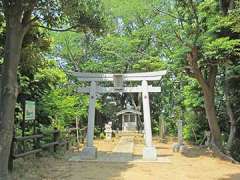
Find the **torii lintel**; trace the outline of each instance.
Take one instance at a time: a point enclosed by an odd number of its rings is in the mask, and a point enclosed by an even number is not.
[[[163,71],[146,72],[136,73],[116,74],[112,74],[96,73],[77,72],[71,72],[72,75],[77,77],[79,81],[114,81],[114,76],[122,76],[124,82],[125,81],[139,81],[146,80],[148,81],[161,80],[162,76],[166,74],[168,72],[165,70],[161,70]]]

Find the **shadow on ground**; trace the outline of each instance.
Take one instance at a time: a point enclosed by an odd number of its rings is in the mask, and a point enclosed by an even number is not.
[[[198,157],[203,156],[211,157],[212,155],[211,151],[210,151],[206,148],[200,148],[196,146],[191,146],[193,147],[187,147],[187,149],[181,153],[183,156],[190,158],[194,158]]]
[[[142,155],[134,155],[131,153],[123,153],[108,151],[98,151],[98,156],[96,160],[87,160],[81,159],[79,153],[75,153],[71,155],[70,162],[68,162],[69,166],[69,172],[72,172],[68,175],[69,176],[64,178],[67,180],[78,180],[81,175],[82,180],[83,179],[104,180],[116,179],[120,178],[123,173],[131,168],[133,168],[135,162],[136,163],[149,163],[149,161],[143,161],[142,159]],[[169,163],[168,155],[169,156],[171,156],[171,154],[163,154],[159,156],[160,160],[159,159],[155,162],[160,164],[163,163]]]
[[[95,160],[82,160],[79,154],[80,153],[77,153],[71,154],[71,161],[67,161],[67,167],[69,170],[65,173],[66,175],[63,179],[60,175],[58,178],[60,180],[79,180],[80,178],[84,180],[89,180],[87,179],[96,180],[103,180],[118,179],[124,171],[127,171],[128,169],[133,167],[134,165],[128,162],[129,161],[133,159],[133,155],[129,153],[114,153],[111,151],[98,151],[97,159]],[[136,158],[141,158],[140,156]],[[66,162],[65,165],[66,167]]]
[[[110,162],[104,161],[106,162],[97,161],[89,162],[85,161],[77,162],[69,161],[65,159],[56,159],[50,156],[38,158],[32,158],[34,157],[28,158],[20,159],[15,162],[14,172],[11,177],[11,180],[109,180],[121,178],[121,174],[134,166],[135,165],[127,162]],[[106,156],[111,154],[110,152],[106,152]],[[121,156],[123,155],[117,154],[115,156]],[[75,155],[79,155],[79,153],[74,153]]]
[[[71,171],[71,172],[68,177],[63,178],[62,180],[64,179],[67,180],[77,180],[81,179],[86,180],[90,179],[95,180],[108,180],[117,179],[122,176],[120,175],[128,169],[133,167],[134,166],[133,164],[125,163],[121,162],[121,163],[114,162],[116,163],[110,162],[77,162],[73,163],[73,162],[69,164]]]
[[[227,176],[218,180],[240,180],[240,173],[235,173],[237,174],[231,174],[225,175]]]
[[[156,149],[161,149],[159,150],[164,149],[168,149],[170,148],[166,147],[155,146]]]

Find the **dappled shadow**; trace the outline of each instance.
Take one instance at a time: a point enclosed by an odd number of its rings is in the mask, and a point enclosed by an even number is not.
[[[171,154],[162,154],[157,158],[161,158],[156,161],[146,161],[142,159],[142,155],[138,154],[138,155],[130,153],[117,152],[107,151],[98,151],[98,154],[97,159],[93,160],[85,160],[80,158],[80,153],[75,154],[72,156],[76,157],[71,159],[75,161],[73,161],[69,162],[69,163],[71,167],[71,173],[69,177],[64,179],[69,180],[77,180],[80,176],[82,180],[83,179],[104,180],[117,179],[122,176],[122,174],[129,170],[129,169],[134,167],[134,163],[140,163],[138,162],[145,163],[153,162],[164,163],[168,163],[170,162],[168,158],[166,157],[171,156],[173,155]]]
[[[212,156],[212,152],[210,151],[206,148],[202,148],[194,146],[190,147],[186,147],[188,148],[181,153],[181,154],[186,157],[190,158],[194,158],[198,157],[203,156],[211,157]]]
[[[156,146],[154,147],[157,149],[169,149],[169,147]]]
[[[81,179],[85,180],[89,179],[94,180],[108,180],[115,179],[121,177],[121,174],[128,169],[133,167],[133,164],[130,164],[126,162],[71,162],[69,165],[69,169],[71,169],[71,174],[69,174],[70,176],[61,179],[70,180],[77,180]]]
[[[128,162],[123,162],[127,159],[120,159],[120,161],[117,161],[117,158],[122,157],[128,157],[131,155],[128,153],[113,153],[109,151],[99,151],[98,154],[99,155],[111,156],[114,161],[69,161],[68,158],[70,157],[66,157],[66,159],[58,159],[52,158],[48,156],[35,159],[29,158],[29,160],[22,159],[22,161],[19,165],[15,167],[14,171],[20,171],[22,167],[19,166],[23,166],[23,162],[26,161],[24,171],[28,173],[21,172],[21,174],[17,173],[17,174],[13,176],[12,180],[38,180],[42,179],[55,180],[89,180],[87,179],[96,180],[107,180],[118,179],[122,173],[133,167],[135,165]],[[79,156],[80,152],[75,152],[77,153],[72,153],[73,156]],[[31,166],[27,165],[31,162]]]
[[[237,174],[230,174],[226,175],[226,177],[218,179],[219,180],[240,180],[240,173],[235,173]]]
[[[169,157],[174,155],[172,154],[161,154],[157,156],[161,157]]]
[[[76,153],[72,154],[74,161],[72,161],[68,162],[68,165],[71,170],[68,174],[68,177],[65,177],[66,180],[77,180],[80,178],[86,180],[84,179],[101,180],[107,180],[114,179],[120,177],[123,172],[126,171],[134,166],[131,162],[133,159],[138,158],[142,158],[142,156],[134,156],[130,153],[124,153],[108,151],[98,151],[97,154],[97,159],[93,160],[84,160],[80,158],[80,153]]]

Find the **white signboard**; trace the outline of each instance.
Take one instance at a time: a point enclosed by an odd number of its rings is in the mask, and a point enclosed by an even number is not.
[[[35,102],[33,101],[25,101],[25,120],[34,120],[35,118]]]

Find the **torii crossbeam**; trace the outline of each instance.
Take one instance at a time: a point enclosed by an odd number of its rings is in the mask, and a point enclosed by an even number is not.
[[[155,87],[148,85],[148,81],[154,81],[161,80],[162,76],[166,74],[166,70],[160,71],[141,73],[116,74],[87,73],[77,72],[72,72],[72,75],[76,76],[80,81],[91,82],[91,87],[80,87],[76,90],[81,93],[90,93],[90,98],[88,114],[87,144],[82,151],[82,158],[87,159],[95,159],[97,155],[97,151],[96,146],[95,148],[93,144],[94,130],[95,112],[96,94],[99,93],[120,93],[118,92],[127,93],[142,93],[143,106],[144,122],[145,146],[143,152],[143,159],[150,160],[157,160],[157,155],[156,150],[152,143],[152,137],[151,122],[149,100],[149,92],[161,92],[161,87]],[[123,81],[141,81],[143,85],[134,87],[123,87]],[[97,86],[96,82],[100,82],[103,81],[114,81],[114,87],[105,87]]]

